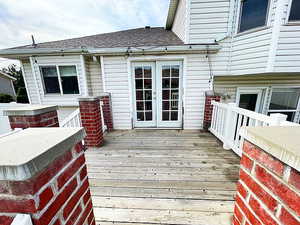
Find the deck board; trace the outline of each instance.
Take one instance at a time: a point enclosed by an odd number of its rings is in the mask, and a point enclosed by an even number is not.
[[[239,159],[233,152],[224,150],[211,134],[197,131],[154,130],[135,130],[131,131],[115,131],[105,135],[105,146],[101,148],[91,148],[86,151],[86,157],[96,220],[97,224],[106,225],[151,225],[160,224],[171,225],[175,224],[182,225],[229,225],[233,211],[235,188],[238,177]]]

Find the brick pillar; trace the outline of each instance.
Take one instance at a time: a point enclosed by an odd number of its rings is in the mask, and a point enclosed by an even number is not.
[[[59,225],[57,224],[95,225],[92,203],[83,148],[81,141],[85,135],[83,128],[69,128],[68,130],[59,128],[29,128],[2,138],[3,142],[2,146],[6,151],[0,151],[0,225],[9,225],[17,214],[29,214],[34,225]],[[13,150],[14,154],[8,154],[6,153]]]
[[[9,118],[10,125],[12,129],[19,128],[26,129],[24,128],[35,127],[59,127],[59,124],[57,112],[57,106],[34,105],[28,105],[28,106],[13,108],[3,111],[4,115],[8,116]]]
[[[106,125],[107,129],[108,132],[113,130],[113,124],[112,109],[111,100],[111,96],[108,92],[107,94],[101,96],[101,102],[103,111],[104,125]]]
[[[222,98],[214,93],[206,92],[205,105],[204,113],[203,128],[204,130],[208,130],[211,124],[212,116],[213,107],[211,103],[213,101],[221,102],[220,101],[221,99]]]
[[[84,97],[79,99],[80,116],[81,116],[82,125],[85,129],[87,135],[85,139],[85,145],[88,147],[99,147],[103,145],[104,140],[103,135],[103,131],[101,118],[100,103],[100,97]]]
[[[243,146],[243,152],[241,160],[240,174],[237,186],[237,190],[233,221],[232,224],[237,225],[247,224],[294,225],[300,225],[300,168],[299,163],[300,155],[297,148],[297,152],[293,148],[293,144],[299,147],[300,141],[298,141],[300,128],[278,127],[260,128],[252,128],[243,136],[246,140]]]

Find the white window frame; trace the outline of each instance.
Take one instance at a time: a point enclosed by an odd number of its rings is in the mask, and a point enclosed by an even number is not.
[[[286,24],[293,25],[300,25],[300,20],[289,21],[289,19],[292,7],[292,4],[294,0],[289,0],[286,17],[285,22]]]
[[[300,121],[300,97],[299,97],[296,109],[294,110],[270,110],[270,108],[269,110],[271,101],[273,90],[273,89],[277,89],[279,88],[283,89],[296,88],[300,88],[300,86],[272,86],[271,89],[270,94],[270,98],[268,104],[267,114],[270,113],[288,112],[295,112],[295,114],[294,121],[291,122],[299,123]]]
[[[239,31],[240,27],[242,12],[242,1],[244,0],[239,0],[237,5],[236,22],[235,34],[238,35],[250,33],[261,30],[263,30],[270,26],[270,24],[271,10],[270,10],[272,5],[274,4],[274,0],[268,0],[268,4],[266,16],[265,24],[261,26],[249,29],[250,30],[241,31],[241,32]]]
[[[43,89],[42,87],[43,95],[46,96],[77,96],[81,95],[81,89],[79,80],[78,67],[76,64],[38,64],[38,70],[39,72],[42,85]],[[62,85],[60,72],[59,69],[60,66],[75,66],[76,70],[76,74],[78,86],[79,93],[77,94],[64,94],[63,91]],[[43,75],[40,68],[42,67],[56,67],[58,77],[59,87],[60,89],[60,93],[46,93],[45,89],[45,85]]]

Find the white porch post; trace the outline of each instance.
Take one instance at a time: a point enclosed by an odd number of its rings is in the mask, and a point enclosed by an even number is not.
[[[225,123],[224,130],[224,134],[225,140],[223,144],[223,148],[227,150],[230,150],[232,147],[232,145],[234,138],[236,124],[235,120],[236,122],[234,111],[232,110],[235,105],[237,104],[233,103],[228,103],[228,107],[226,113],[226,115],[224,123]]]

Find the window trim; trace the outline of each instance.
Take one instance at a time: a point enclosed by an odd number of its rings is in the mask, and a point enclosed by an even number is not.
[[[287,17],[286,15],[285,21],[286,25],[296,25],[294,26],[298,25],[299,27],[300,23],[300,19],[298,20],[294,20],[290,21],[289,19],[292,7],[292,4],[294,0],[290,0],[288,4],[287,13]]]
[[[64,63],[60,63],[58,64],[38,64],[39,71],[42,85],[43,87],[42,89],[44,97],[45,96],[80,96],[81,94],[81,88],[79,80],[78,66],[75,64]],[[78,87],[79,93],[77,94],[64,94],[63,92],[61,76],[59,69],[59,66],[75,66],[76,70],[76,74]],[[60,91],[60,93],[46,93],[45,89],[45,85],[43,77],[43,75],[40,68],[43,67],[47,67],[47,66],[51,67],[56,67],[58,78],[59,85]]]
[[[240,0],[238,1],[237,10],[237,14],[236,19],[237,17],[235,32],[236,35],[239,35],[251,33],[257,31],[263,30],[269,27],[270,25],[270,19],[269,19],[271,15],[271,5],[273,5],[274,1],[275,0],[268,0],[267,12],[266,15],[265,24],[261,26],[255,27],[247,30],[241,31],[240,32],[240,28],[242,13],[242,1],[244,1],[245,0]]]

